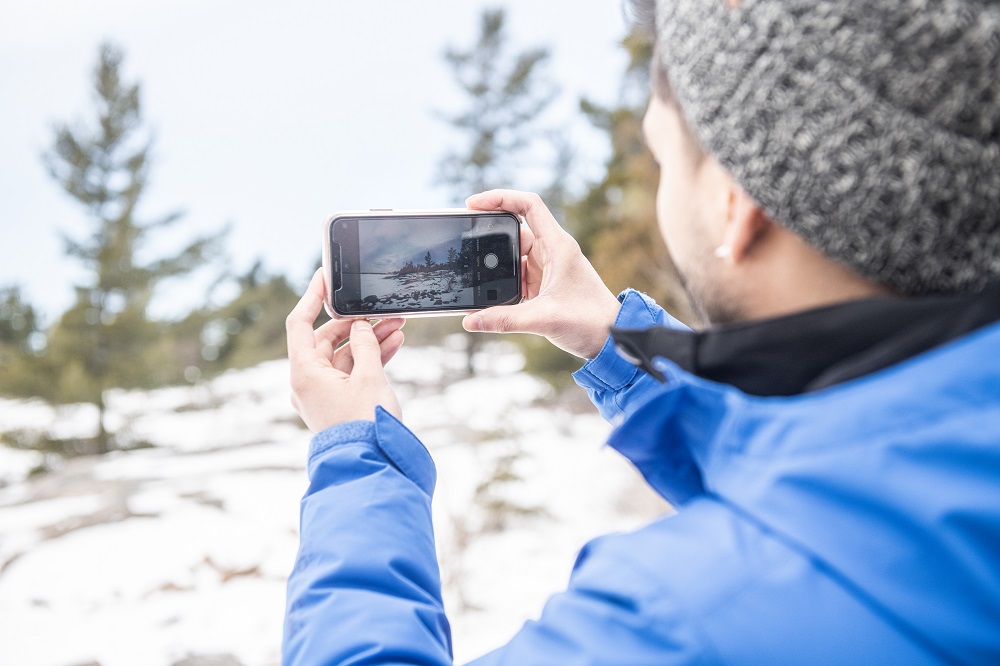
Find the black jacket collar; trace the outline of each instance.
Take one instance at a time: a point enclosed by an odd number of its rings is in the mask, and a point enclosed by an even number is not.
[[[683,369],[707,379],[732,385],[747,393],[764,396],[787,396],[817,390],[883,369],[1000,319],[1000,282],[976,294],[910,299],[885,297],[853,301],[773,319],[716,327],[696,332],[657,327],[636,330],[613,328],[611,333],[620,354],[663,382],[663,375],[652,363],[658,356],[670,360]]]

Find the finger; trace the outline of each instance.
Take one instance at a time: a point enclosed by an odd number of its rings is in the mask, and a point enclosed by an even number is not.
[[[323,304],[324,290],[323,279],[321,270],[316,270],[305,292],[286,319],[286,327],[288,354],[293,361],[314,348],[316,343],[313,328],[313,324]]]
[[[523,223],[520,226],[520,252],[523,256],[529,254],[533,245],[535,237],[529,226]]]
[[[508,212],[517,212],[510,209],[506,209],[502,207],[503,201],[491,196],[495,193],[505,191],[499,190],[493,190],[469,197],[466,201],[467,207],[477,210],[505,210]],[[523,221],[520,226],[520,238],[521,254],[527,254],[530,252],[535,237],[529,226]],[[527,194],[529,193],[518,193],[516,194]]]
[[[463,320],[463,327],[469,332],[523,333],[546,334],[547,326],[550,319],[538,301],[528,301],[520,304],[507,306],[494,306],[466,316]]]
[[[351,352],[349,343],[345,343],[335,350],[332,357],[332,365],[335,369],[350,376],[354,366],[354,358]]]
[[[323,358],[330,360],[334,359],[336,347],[333,341],[329,340],[317,340],[316,347],[316,352]]]
[[[349,343],[350,353],[354,360],[354,366],[351,371],[351,375],[374,376],[382,374],[381,355],[380,347],[373,328],[367,321],[355,321],[352,327]]]
[[[529,291],[528,268],[528,261],[527,257],[521,257],[521,292],[523,300],[527,300],[536,296],[538,294],[533,294]]]
[[[373,327],[377,339],[380,344],[390,335],[395,331],[401,329],[405,323],[405,319],[396,317],[398,318],[386,319],[377,322]]]
[[[336,319],[332,319],[323,324],[313,332],[318,346],[321,341],[328,341],[334,348],[349,336],[352,320]]]
[[[496,189],[474,195],[466,200],[466,204],[469,208],[479,210],[502,210],[522,215],[536,238],[559,235],[566,233],[560,226],[539,196],[534,193],[511,190]]]
[[[380,320],[372,325],[380,342],[393,331],[400,329],[404,326],[406,319],[399,317]],[[349,337],[352,325],[355,320],[340,320],[335,322],[343,327],[343,334],[339,335],[335,334],[321,335],[325,328],[336,321],[332,320],[316,330],[317,338],[327,338],[331,340],[345,340]]]
[[[372,327],[379,345],[382,346],[383,342],[395,332],[402,328],[405,323],[405,319],[401,318],[393,318],[380,321]],[[344,344],[334,353],[332,364],[334,368],[349,375],[353,371],[354,363],[354,358],[350,344]]]
[[[380,345],[381,355],[381,363],[384,366],[393,358],[402,346],[404,342],[404,335],[402,331],[397,329],[390,334]]]

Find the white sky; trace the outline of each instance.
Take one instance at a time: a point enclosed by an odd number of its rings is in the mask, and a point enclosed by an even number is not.
[[[60,232],[81,236],[88,228],[84,215],[50,179],[39,157],[51,143],[54,122],[91,118],[90,85],[99,42],[109,38],[124,48],[126,79],[141,81],[145,121],[157,134],[150,190],[140,213],[148,219],[179,208],[188,213],[163,243],[173,246],[195,233],[233,224],[227,248],[237,270],[244,270],[259,256],[270,271],[285,273],[301,286],[319,255],[322,220],[333,210],[378,207],[415,208],[453,205],[444,189],[432,186],[436,162],[447,146],[461,139],[433,114],[462,102],[441,55],[446,44],[467,47],[474,41],[484,3],[457,0],[407,1],[294,0],[281,3],[252,0],[2,0],[0,7],[0,220],[4,250],[0,254],[0,285],[18,283],[51,323],[73,300],[72,284],[83,276],[77,262],[64,255]],[[575,110],[581,94],[606,103],[614,102],[625,62],[617,43],[625,29],[618,0],[584,3],[567,0],[506,0],[511,35],[520,47],[546,45],[553,51],[552,73],[563,94],[552,114],[553,121],[572,130],[582,177],[598,176],[607,147]],[[198,300],[190,288],[177,296],[179,311]]]

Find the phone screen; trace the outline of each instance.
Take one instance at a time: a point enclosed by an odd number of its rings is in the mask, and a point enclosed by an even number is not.
[[[465,215],[410,215],[339,217],[331,225],[331,280],[334,310],[340,315],[411,314],[479,309],[490,306],[520,301],[519,221],[508,212]]]

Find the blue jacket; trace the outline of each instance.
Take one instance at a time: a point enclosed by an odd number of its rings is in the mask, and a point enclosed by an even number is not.
[[[622,422],[609,440],[679,512],[635,532],[599,537],[581,550],[567,590],[550,598],[539,620],[527,623],[505,646],[477,660],[476,664],[898,664],[1000,664],[1000,325],[992,325],[881,371],[818,392],[787,398],[761,398],[697,378],[666,362],[661,366],[668,379],[662,385],[617,356],[610,344],[576,374],[606,419]],[[374,422],[351,422],[315,435],[307,468],[311,483],[301,505],[301,548],[289,584],[284,646],[285,666],[370,663],[451,664],[450,630],[442,606],[430,511],[436,472],[428,452],[402,424],[380,409]],[[679,325],[640,293],[626,292],[617,326]]]

